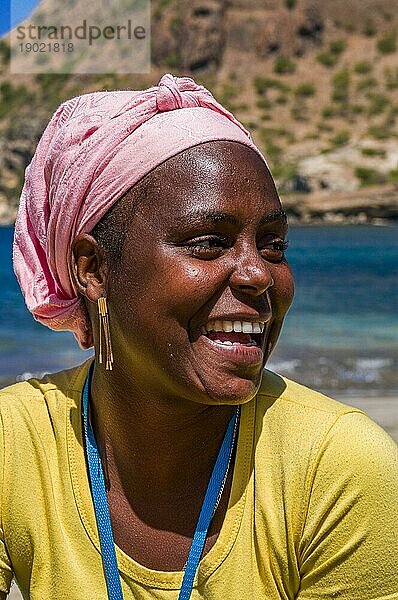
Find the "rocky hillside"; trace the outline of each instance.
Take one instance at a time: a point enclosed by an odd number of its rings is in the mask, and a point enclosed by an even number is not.
[[[122,88],[138,88],[152,84],[166,71],[194,76],[196,80],[203,83],[245,123],[268,158],[282,194],[297,219],[350,219],[358,222],[383,218],[398,219],[398,0],[256,0],[152,0],[152,71],[147,75],[116,76],[110,75],[9,75],[7,65],[9,52],[6,38],[0,42],[0,58],[2,66],[0,116],[0,221],[5,222],[13,220],[26,164],[30,159],[36,143],[49,117],[59,103],[68,97],[91,90]],[[41,16],[50,13],[56,0],[44,0],[39,8]]]

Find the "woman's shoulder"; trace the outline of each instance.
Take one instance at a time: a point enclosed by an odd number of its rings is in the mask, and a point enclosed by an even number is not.
[[[310,414],[313,412],[317,413],[317,418],[320,417],[319,413],[325,413],[325,415],[336,415],[351,412],[362,413],[359,409],[347,405],[339,401],[333,399],[321,393],[289,379],[269,370],[265,369],[258,395],[261,401],[269,404],[273,404],[278,400],[277,408],[284,411],[288,410],[301,412],[305,411]]]
[[[347,452],[354,454],[364,455],[372,449],[375,454],[396,456],[397,446],[390,436],[364,412],[357,408],[328,397],[321,393],[265,369],[260,389],[257,396],[256,425],[264,440],[278,445],[282,453],[286,452],[290,457],[296,452],[298,461],[306,455],[323,455],[326,447],[331,448],[340,455],[343,463]]]
[[[291,456],[296,452],[298,461],[310,456],[323,455],[326,446],[339,454],[343,463],[347,452],[365,456],[372,449],[375,454],[384,456],[388,454],[396,460],[397,446],[390,436],[364,412],[357,408],[328,397],[321,393],[279,375],[271,371],[265,370],[260,389],[257,396],[256,419],[256,426],[265,445],[270,443],[279,448],[282,455]]]
[[[307,424],[316,431],[324,428],[328,428],[337,420],[345,415],[355,415],[360,419],[366,415],[359,409],[333,399],[321,393],[268,370],[264,370],[262,381],[257,396],[258,407],[257,411],[260,418],[266,416],[274,421],[275,425],[278,421],[285,429],[289,423],[302,427]]]
[[[273,485],[278,494],[284,494],[292,498],[292,502],[302,504],[303,515],[315,497],[323,505],[330,501],[330,507],[345,494],[350,502],[356,498],[372,498],[377,503],[381,501],[381,495],[391,508],[396,502],[398,487],[398,448],[393,439],[377,424],[361,410],[342,403],[266,370],[257,398],[256,409],[256,446],[255,455],[258,477],[264,479],[271,473],[264,489],[268,489]],[[368,509],[368,502],[362,502],[364,514]],[[336,497],[336,489],[340,490]]]
[[[90,361],[87,362],[74,368],[47,375],[40,379],[32,379],[11,385],[0,391],[0,488],[7,491],[9,507],[17,502],[18,495],[25,497],[26,493],[22,488],[28,480],[32,486],[38,482],[49,467],[52,473],[65,473],[68,463],[69,433],[73,423],[77,424],[79,420],[82,390]],[[21,479],[21,472],[26,475]]]
[[[398,525],[396,506],[398,494],[398,457],[397,446],[389,435],[360,410],[332,399],[266,370],[257,398],[256,411],[255,484],[258,521],[266,532],[270,529],[274,534],[272,542],[281,556],[292,548],[291,563],[299,566],[302,593],[296,597],[314,598],[329,597],[332,588],[340,598],[393,598],[397,583],[396,566],[398,549],[396,533]]]
[[[84,363],[69,369],[45,375],[41,378],[33,378],[10,385],[0,390],[0,414],[3,420],[12,419],[14,426],[19,422],[38,418],[45,412],[51,419],[59,410],[63,412],[69,398],[76,402],[80,396],[91,359]]]

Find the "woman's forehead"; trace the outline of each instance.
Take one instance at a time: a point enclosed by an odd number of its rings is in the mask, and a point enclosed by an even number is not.
[[[241,144],[233,142],[209,142],[189,149],[170,159],[155,169],[147,179],[147,197],[153,207],[157,206],[161,213],[162,206],[167,210],[168,214],[183,213],[187,219],[208,213],[208,218],[213,218],[216,213],[227,213],[248,203],[253,207],[263,204],[269,206],[269,211],[274,212],[280,210],[280,201],[271,175],[265,162],[257,153]]]
[[[218,174],[219,175],[224,172],[229,175],[240,174],[244,171],[253,171],[257,170],[261,173],[269,169],[263,159],[257,152],[246,146],[237,142],[225,141],[211,141],[194,146],[170,158],[153,170],[151,174],[155,179],[158,178],[163,181],[162,177],[165,171],[176,180],[183,182],[188,179],[190,175],[198,174],[210,178]]]

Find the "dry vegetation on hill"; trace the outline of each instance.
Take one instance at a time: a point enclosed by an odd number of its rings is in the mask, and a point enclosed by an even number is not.
[[[308,208],[296,210],[297,219],[317,215],[324,196],[325,210],[319,210],[327,219],[360,221],[385,217],[398,219],[398,0],[333,0],[193,0],[188,3],[178,0],[152,0],[152,71],[146,76],[7,75],[7,44],[2,40],[0,48],[2,65],[0,119],[1,142],[0,215],[3,209],[3,220],[12,218],[20,190],[24,169],[30,158],[36,142],[51,113],[62,100],[93,89],[137,88],[153,84],[163,72],[193,75],[197,81],[202,82],[249,127],[255,140],[267,156],[288,206],[298,203],[288,198],[293,194],[303,193],[303,200],[297,204]],[[52,7],[54,0],[43,0],[40,10],[42,17]],[[336,195],[336,211],[331,205]],[[62,3],[66,8],[73,0]]]

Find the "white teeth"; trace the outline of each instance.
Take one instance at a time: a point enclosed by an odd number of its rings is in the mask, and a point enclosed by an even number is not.
[[[252,333],[253,331],[253,324],[249,322],[242,322],[242,332],[247,333]]]
[[[233,324],[233,328],[234,332],[242,332],[242,322],[240,321],[234,321]]]
[[[232,342],[228,340],[222,341],[217,339],[213,342],[226,346],[245,346],[249,347],[254,346],[258,346],[256,342],[254,341],[252,341],[242,344],[239,342]]]
[[[234,321],[230,321],[212,320],[214,321],[209,321],[206,325],[201,327],[201,333],[205,335],[207,333],[213,331],[217,332],[222,331],[229,333],[233,331],[236,332],[253,333],[258,334],[264,332],[265,322],[258,322]]]
[[[223,321],[223,331],[226,332],[232,332],[233,330],[233,323],[230,321]]]

